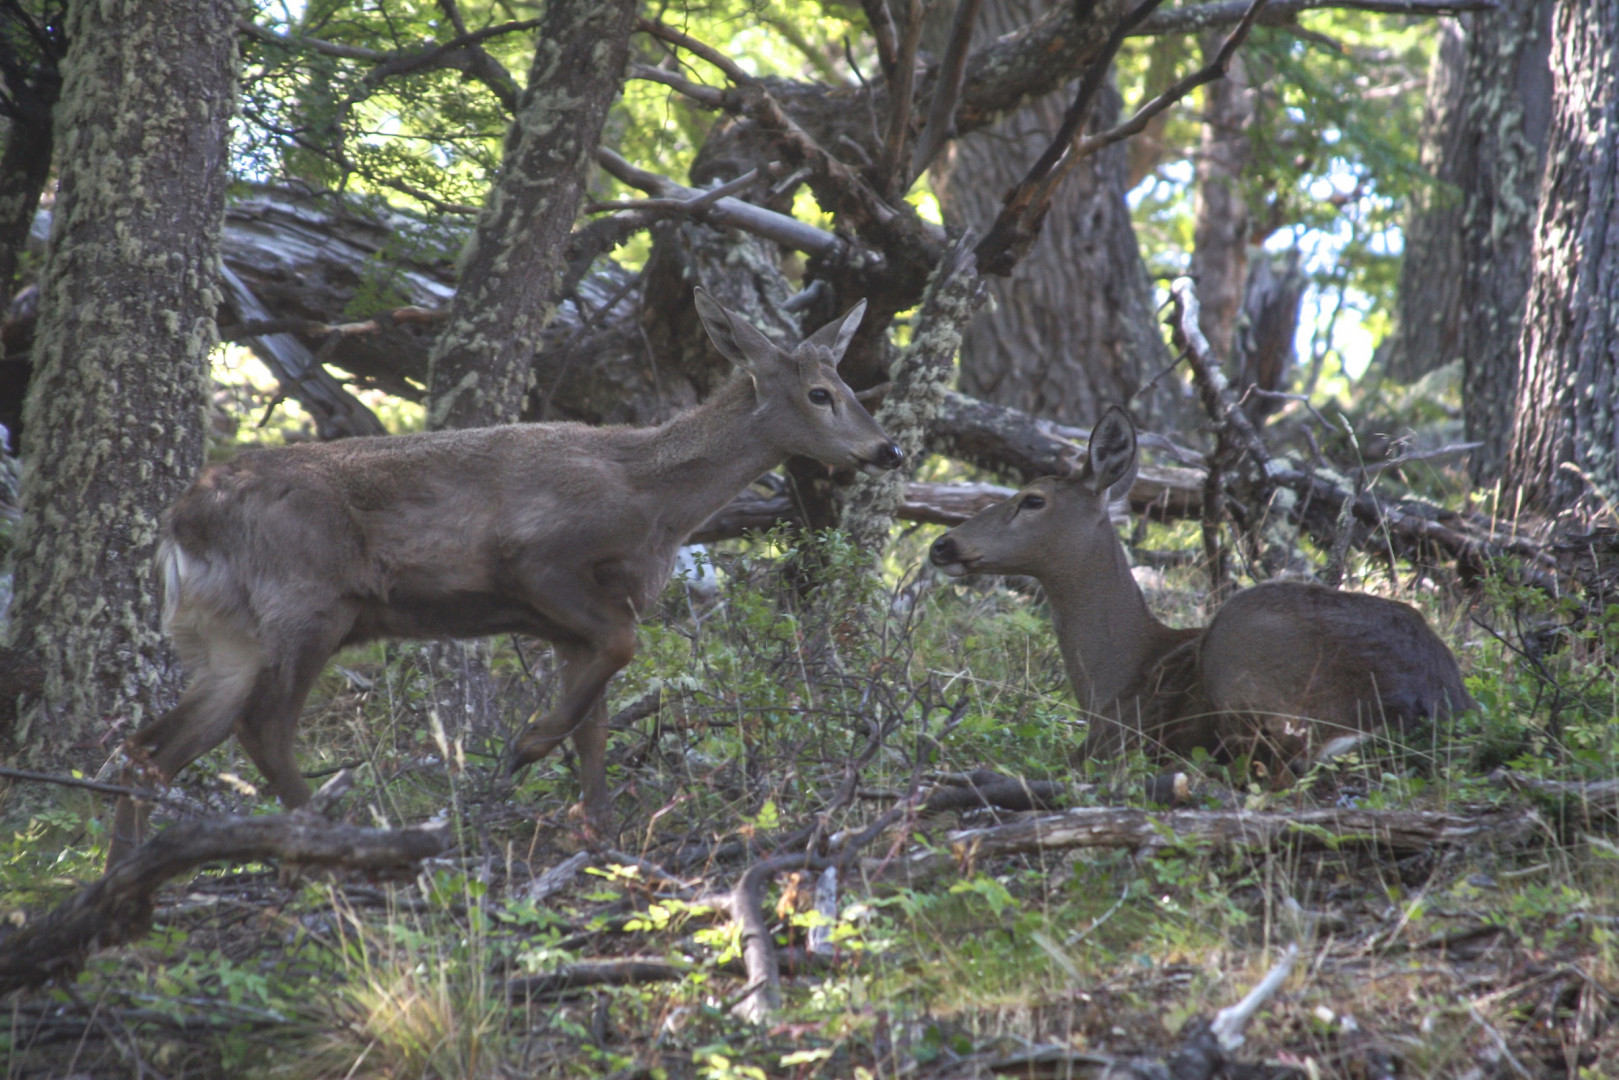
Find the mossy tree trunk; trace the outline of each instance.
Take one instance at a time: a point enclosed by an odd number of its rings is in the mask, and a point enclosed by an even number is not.
[[[1466,438],[1483,443],[1471,456],[1473,479],[1490,483],[1500,475],[1512,434],[1522,327],[1534,256],[1535,229],[1552,107],[1552,80],[1549,65],[1553,0],[1503,0],[1494,11],[1472,13],[1464,23],[1467,41],[1465,133],[1457,175],[1462,197],[1461,243],[1456,352],[1464,362],[1463,406]]]
[[[486,199],[447,321],[430,354],[427,418],[430,429],[461,428],[513,423],[521,418],[534,374],[534,357],[554,310],[553,300],[571,232],[609,108],[621,89],[636,0],[552,0],[545,8],[526,87],[506,137],[502,167]],[[434,702],[450,729],[492,729],[497,721],[497,696],[484,643],[445,641],[423,649]]]
[[[1614,228],[1619,210],[1619,0],[1559,0],[1554,11],[1551,37],[1552,109],[1533,251],[1533,269],[1525,304],[1514,422],[1503,475],[1508,487],[1522,495],[1523,505],[1545,511],[1560,511],[1588,493],[1610,506],[1619,498],[1619,426],[1615,422],[1615,404],[1619,399],[1619,231]]]
[[[534,354],[543,329],[553,314],[553,296],[570,234],[608,109],[621,88],[637,5],[634,0],[553,0],[545,6],[527,85],[506,138],[503,164],[483,208],[448,322],[435,343],[430,363],[428,422],[432,428],[476,427],[517,421],[532,380]]]
[[[981,312],[966,329],[961,344],[961,390],[981,399],[1072,424],[1089,425],[1108,404],[1128,404],[1145,381],[1168,364],[1170,358],[1155,325],[1152,291],[1125,200],[1129,149],[1122,143],[1080,164],[1060,186],[1038,240],[1009,277],[988,279],[995,308]],[[955,228],[971,227],[981,234],[994,222],[1004,196],[1046,147],[1074,94],[1071,86],[1035,100],[1006,120],[953,142],[933,176],[946,222]],[[987,42],[1025,26],[1050,9],[1048,0],[985,0],[975,32],[974,43]],[[1116,123],[1121,101],[1110,86],[1095,111],[1093,131]],[[1137,403],[1137,416],[1157,414],[1154,398]],[[946,17],[954,5],[938,5]]]
[[[192,481],[203,459],[208,354],[213,344],[229,121],[235,107],[235,2],[222,0],[177,4],[107,4],[88,1],[69,6],[61,102],[56,115],[62,159],[52,235],[42,279],[33,382],[26,404],[21,526],[16,539],[13,645],[44,670],[43,693],[22,703],[14,736],[25,757],[57,766],[99,758],[109,722],[138,723],[170,703],[179,680],[160,631],[161,590],[153,565],[164,509]]]

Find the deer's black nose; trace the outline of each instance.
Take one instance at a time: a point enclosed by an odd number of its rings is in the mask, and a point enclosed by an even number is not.
[[[901,449],[893,442],[888,442],[879,447],[874,457],[874,463],[883,468],[892,470],[899,467],[904,462],[904,455]]]
[[[930,560],[937,565],[947,565],[958,561],[957,549],[954,540],[947,533],[937,539],[930,548]]]

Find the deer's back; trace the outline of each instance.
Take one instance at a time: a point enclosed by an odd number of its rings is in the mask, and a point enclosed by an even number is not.
[[[520,594],[538,567],[555,567],[582,574],[617,573],[622,566],[659,568],[639,550],[650,542],[635,499],[625,497],[629,459],[634,459],[643,429],[599,429],[573,424],[547,424],[370,438],[251,451],[209,468],[171,509],[167,530],[184,557],[181,587],[206,587],[210,606],[265,612],[266,605],[286,606],[289,618],[338,596],[362,609],[356,636],[476,636],[510,629],[541,633]]]
[[[1225,604],[1204,633],[1199,655],[1200,685],[1211,710],[1257,719],[1279,738],[1298,737],[1302,748],[1319,748],[1334,737],[1443,716],[1472,706],[1454,656],[1414,608],[1392,600],[1302,583],[1269,583],[1240,592]]]

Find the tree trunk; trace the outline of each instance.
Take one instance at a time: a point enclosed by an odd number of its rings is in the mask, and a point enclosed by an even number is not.
[[[1230,360],[1238,313],[1243,303],[1250,221],[1242,189],[1243,175],[1253,153],[1248,130],[1255,116],[1255,92],[1249,87],[1241,51],[1232,56],[1228,75],[1204,86],[1204,119],[1196,165],[1196,188],[1194,202],[1194,244],[1189,271],[1202,304],[1200,326],[1210,343],[1217,363]],[[1211,34],[1203,39],[1204,62],[1211,60],[1223,42],[1224,34]]]
[[[1588,491],[1610,507],[1619,496],[1619,430],[1615,424],[1615,401],[1619,394],[1619,237],[1613,228],[1619,195],[1619,0],[1559,0],[1554,11],[1551,56],[1553,101],[1540,206],[1535,228],[1532,275],[1525,305],[1515,417],[1504,477],[1526,505],[1546,512],[1567,508]]]
[[[1109,404],[1128,404],[1146,381],[1168,364],[1170,358],[1155,325],[1152,292],[1124,198],[1129,150],[1120,143],[1078,165],[1060,187],[1038,240],[1010,277],[988,279],[995,308],[981,312],[964,332],[961,350],[961,388],[970,395],[1068,423],[1090,423]],[[953,228],[971,227],[981,234],[995,219],[1006,191],[1018,182],[1058,128],[1073,92],[1071,87],[1046,95],[989,129],[964,136],[948,148],[933,178],[945,219]],[[1040,0],[986,0],[974,37],[981,44],[1029,24],[1051,7]],[[1092,117],[1092,131],[1117,122],[1119,95],[1109,86]],[[1159,388],[1134,410],[1139,418],[1162,414],[1156,400],[1173,392]]]
[[[1553,0],[1504,0],[1495,11],[1474,13],[1466,24],[1468,55],[1464,150],[1458,174],[1462,180],[1461,279],[1456,303],[1460,313],[1457,351],[1464,361],[1463,403],[1466,438],[1484,444],[1471,455],[1474,480],[1485,484],[1500,476],[1511,437],[1520,357],[1520,338],[1533,262],[1535,228],[1552,106],[1552,81],[1549,65]]]
[[[554,0],[546,5],[527,84],[507,137],[503,165],[486,201],[447,324],[434,345],[431,366],[427,425],[433,429],[483,426],[517,420],[533,378],[533,354],[554,311],[553,295],[564,260],[564,252],[607,112],[621,87],[637,4],[632,0]]]
[[[1412,195],[1406,209],[1405,248],[1400,272],[1395,327],[1381,355],[1384,371],[1398,382],[1410,383],[1457,357],[1462,309],[1459,302],[1463,269],[1461,230],[1465,209],[1461,193],[1468,181],[1466,153],[1467,129],[1465,123],[1468,52],[1466,32],[1459,20],[1445,19],[1440,21],[1440,42],[1429,67],[1419,160],[1432,182]]]
[[[137,723],[168,705],[179,681],[160,633],[161,590],[153,566],[163,510],[192,481],[202,461],[208,354],[213,345],[229,119],[235,110],[235,3],[210,0],[188,4],[72,4],[67,16],[70,51],[64,62],[62,100],[57,115],[63,152],[51,243],[42,279],[40,317],[33,353],[37,372],[27,402],[21,527],[17,536],[13,644],[42,667],[46,682],[39,699],[24,702],[15,736],[25,756],[53,764],[82,764],[110,718]]]

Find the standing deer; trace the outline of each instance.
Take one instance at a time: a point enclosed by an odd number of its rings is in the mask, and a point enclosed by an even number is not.
[[[128,741],[129,755],[165,780],[234,733],[284,805],[296,808],[311,796],[293,753],[294,732],[305,697],[329,657],[341,647],[380,638],[467,638],[515,632],[550,640],[561,661],[562,693],[554,709],[524,729],[509,751],[510,772],[540,760],[570,735],[578,752],[586,819],[599,828],[608,821],[605,685],[635,654],[637,618],[655,602],[689,533],[760,475],[794,454],[873,471],[898,467],[903,455],[838,376],[837,365],[864,315],[864,300],[789,351],[697,289],[696,309],[716,348],[741,369],[708,402],[655,428],[593,427],[571,423],[514,425],[257,450],[208,469],[171,510],[159,556],[165,591],[165,623],[191,680],[178,707],[140,727]],[[120,859],[144,832],[144,813],[125,798],[119,802],[109,863]]]
[[[1206,628],[1173,629],[1156,620],[1147,607],[1107,513],[1109,499],[1128,493],[1137,467],[1136,429],[1127,414],[1115,406],[1095,426],[1085,462],[1065,477],[1044,477],[947,532],[931,546],[930,560],[950,576],[988,573],[1033,575],[1046,592],[1069,680],[1090,724],[1084,752],[1101,757],[1140,745],[1157,754],[1185,757],[1198,747],[1226,760],[1243,754],[1273,764],[1278,780],[1285,781],[1294,763],[1339,753],[1384,723],[1399,727],[1417,718],[1434,718],[1473,707],[1452,654],[1415,609],[1401,602],[1304,583],[1267,583],[1241,591],[1224,604]]]

